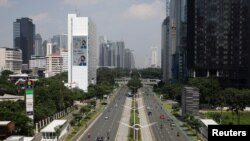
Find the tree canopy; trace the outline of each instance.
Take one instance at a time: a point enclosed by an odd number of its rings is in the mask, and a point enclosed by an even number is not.
[[[190,78],[187,84],[188,86],[197,87],[199,89],[200,93],[200,103],[205,103],[209,105],[215,105],[217,98],[219,94],[220,88],[219,82],[218,81],[214,79],[202,78]]]

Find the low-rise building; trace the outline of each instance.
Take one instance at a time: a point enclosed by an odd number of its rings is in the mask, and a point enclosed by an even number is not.
[[[197,115],[198,115],[199,107],[199,90],[198,88],[190,87],[184,87],[183,91],[182,92],[181,105],[182,103],[182,116],[183,116],[188,113],[190,114]]]
[[[15,125],[14,122],[10,121],[0,121],[0,140],[2,140],[8,138],[10,136],[11,136],[15,129]]]
[[[44,56],[31,56],[31,59],[29,61],[29,69],[36,68],[40,68],[45,69],[46,64],[46,60]]]
[[[34,137],[30,137],[20,136],[11,136],[9,137],[5,140],[3,141],[34,141]]]
[[[51,54],[47,56],[46,57],[46,66],[45,77],[51,77],[57,74],[62,72],[63,68],[62,65],[63,67],[63,60],[62,56],[58,53],[53,53],[55,54]]]
[[[42,140],[40,141],[57,141],[57,138],[59,141],[61,137],[66,134],[69,130],[69,122],[68,124],[67,120],[53,120],[51,123],[41,130],[42,136]],[[55,134],[58,133],[59,133],[59,135]],[[59,130],[59,132],[56,131]],[[57,137],[58,135],[58,139]]]
[[[0,96],[0,101],[15,101],[13,102],[20,100],[24,101],[24,96],[20,96],[7,94],[2,95],[4,96]]]
[[[201,125],[200,130],[200,131],[202,135],[206,138],[208,138],[208,125],[217,125],[219,124],[212,119],[200,119],[202,127]]]
[[[7,70],[13,71],[15,73],[20,73],[22,68],[22,51],[19,49],[4,47],[0,47],[0,71]]]

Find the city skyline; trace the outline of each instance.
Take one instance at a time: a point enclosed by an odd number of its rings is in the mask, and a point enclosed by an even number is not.
[[[144,55],[140,54],[140,50],[148,50],[149,52],[151,46],[160,46],[160,26],[165,14],[165,5],[163,0],[145,0],[133,1],[111,0],[107,1],[101,0],[85,0],[81,1],[75,0],[71,1],[67,0],[61,1],[57,0],[53,1],[49,1],[50,5],[44,5],[45,1],[30,1],[22,0],[24,1],[0,0],[0,14],[3,20],[0,37],[0,47],[4,46],[13,47],[13,29],[12,24],[15,19],[25,17],[31,18],[36,26],[36,34],[38,33],[42,36],[43,40],[49,39],[58,34],[67,33],[67,13],[77,13],[81,16],[86,16],[91,17],[96,24],[98,31],[98,35],[106,35],[112,40],[123,40],[128,48],[134,49],[136,63],[137,67],[143,67],[139,64],[143,64],[144,58],[143,60]],[[7,12],[10,14],[5,14]]]

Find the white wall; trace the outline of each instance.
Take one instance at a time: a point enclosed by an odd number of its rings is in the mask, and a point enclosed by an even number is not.
[[[72,85],[74,83],[81,89],[85,91],[87,91],[88,85],[89,85],[88,80],[88,66],[89,66],[88,62],[87,62],[87,66],[74,66],[72,60],[73,62],[73,41],[73,37],[82,36],[87,36],[87,39],[88,39],[89,29],[88,30],[89,21],[88,17],[77,17],[76,14],[69,14],[68,17],[68,54],[69,58],[68,63],[68,81],[69,85]],[[89,60],[88,50],[89,46],[88,40],[87,40],[86,39],[87,47],[87,52],[86,57],[85,55],[87,61]]]

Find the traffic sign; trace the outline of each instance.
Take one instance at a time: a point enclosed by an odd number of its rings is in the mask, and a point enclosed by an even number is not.
[[[28,89],[32,89],[33,87],[33,81],[31,80],[26,80],[24,84],[25,88]]]
[[[165,119],[165,117],[162,113],[160,116],[160,119]]]

